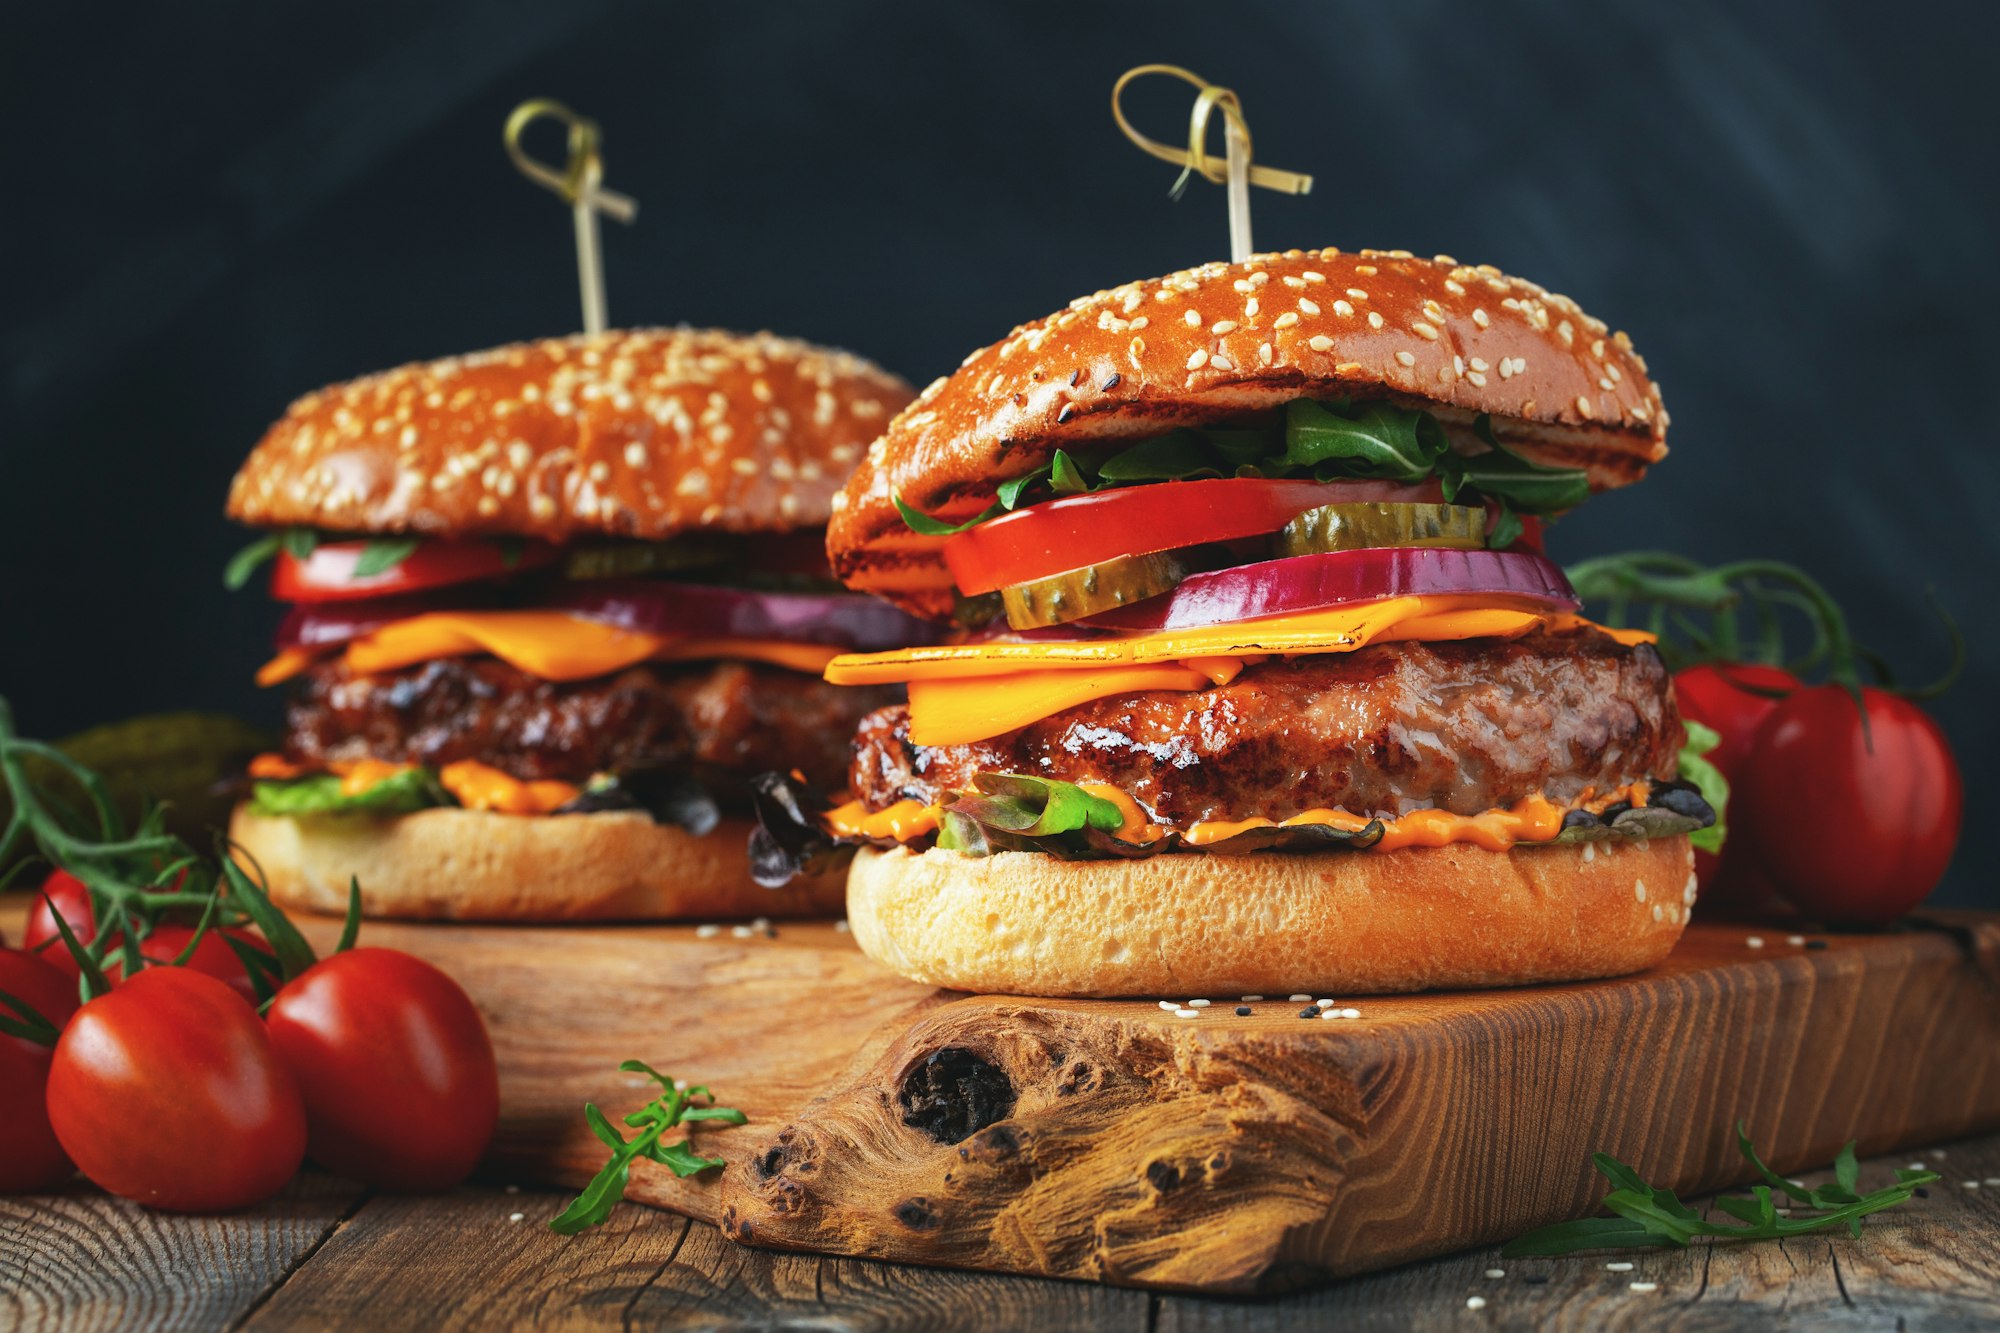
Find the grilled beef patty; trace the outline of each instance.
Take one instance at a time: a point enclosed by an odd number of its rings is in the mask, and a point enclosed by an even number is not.
[[[908,797],[931,804],[946,790],[968,788],[978,772],[1017,773],[1073,782],[1098,781],[1121,787],[1158,821],[1179,828],[1206,819],[1285,818],[1319,807],[1385,818],[1428,807],[1472,815],[1539,792],[1558,802],[1646,777],[1673,778],[1685,732],[1672,702],[1668,672],[1652,646],[1627,647],[1593,628],[1504,640],[1379,644],[1351,652],[1277,658],[1245,668],[1230,684],[1199,692],[1151,691],[1096,700],[987,741],[933,748],[909,743],[907,706],[883,708],[862,721],[851,769],[852,789],[874,810]]]
[[[546,682],[492,657],[447,658],[375,675],[354,675],[338,660],[316,666],[300,676],[288,700],[286,756],[304,763],[370,758],[432,766],[473,759],[525,780],[552,779],[580,783],[597,773],[673,767],[727,790],[759,771],[800,769],[813,783],[834,789],[843,781],[850,739],[862,716],[899,696],[896,687],[840,688],[793,670],[741,662],[639,665],[610,676],[578,682]]]

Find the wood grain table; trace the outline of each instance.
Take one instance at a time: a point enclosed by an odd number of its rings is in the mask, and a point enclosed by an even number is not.
[[[563,1204],[560,1192],[483,1182],[434,1199],[378,1195],[322,1174],[306,1174],[270,1205],[220,1219],[154,1215],[80,1185],[57,1196],[0,1199],[0,1330],[672,1328],[862,1330],[895,1329],[1183,1331],[1475,1327],[1582,1329],[1990,1329],[2000,1325],[2000,1134],[1866,1162],[1863,1186],[1919,1158],[1946,1178],[1906,1206],[1868,1219],[1859,1240],[1840,1234],[1744,1245],[1698,1245],[1688,1250],[1503,1261],[1490,1246],[1268,1300],[1225,1300],[758,1250],[725,1243],[714,1227],[642,1206],[622,1207],[602,1229],[566,1240],[543,1225]]]

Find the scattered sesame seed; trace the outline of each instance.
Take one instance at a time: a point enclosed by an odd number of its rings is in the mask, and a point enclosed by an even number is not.
[[[511,1195],[518,1195],[521,1191],[521,1187],[517,1184],[511,1184],[504,1187],[504,1193]]]
[[[1986,1186],[2000,1186],[2000,1177],[1986,1177],[1983,1182]]]
[[[1252,994],[1239,997],[1243,1003],[1252,1003],[1261,1002],[1264,998],[1262,995]]]
[[[1629,1289],[1634,1292],[1645,1293],[1656,1291],[1658,1287],[1657,1283],[1646,1281],[1634,1281],[1629,1284]]]
[[[1355,313],[1353,305],[1345,299],[1334,301],[1333,307],[1335,314],[1342,316],[1351,316]]]
[[[1825,950],[1830,947],[1827,941],[1815,939],[1809,940],[1805,946],[1809,950]]]
[[[1797,947],[1803,946],[1806,942],[1805,937],[1798,934],[1794,934],[1787,937],[1787,944]]]
[[[848,933],[851,929],[848,920],[843,918],[838,920],[834,923],[834,928],[837,933]]]
[[[1490,1268],[1485,1271],[1484,1276],[1490,1279],[1498,1279],[1506,1277],[1505,1270],[1497,1268]]]
[[[1345,293],[1348,297],[1358,301],[1366,301],[1368,298],[1368,293],[1364,290],[1357,288],[1348,288]]]
[[[1765,943],[1762,937],[1753,935],[1746,938],[1745,943],[1746,947],[1753,949],[1761,949]]]
[[[1466,378],[1477,387],[1485,387],[1488,381],[1485,375],[1477,371],[1467,373]],[[1589,849],[1590,844],[1586,843],[1585,848]]]
[[[1187,1003],[1188,1007],[1199,1008],[1211,1007],[1211,1001],[1205,998],[1198,998],[1196,999],[1190,999]]]
[[[1980,1182],[1977,1180],[1966,1180],[1962,1182],[1962,1187],[1967,1190],[1976,1190],[1980,1188]]]
[[[731,928],[731,934],[733,938],[743,939],[752,937],[754,933],[750,927],[743,925],[736,925]]]
[[[1333,1007],[1336,1002],[1329,998],[1321,998],[1314,1001],[1315,1005],[1323,1010]]]
[[[1250,1016],[1253,1011],[1248,1005],[1240,1005],[1233,1010],[1237,1016]]]
[[[1204,349],[1196,349],[1190,356],[1185,367],[1190,371],[1198,370],[1208,362],[1210,354]]]
[[[1325,335],[1315,335],[1310,339],[1308,344],[1311,349],[1318,352],[1330,351],[1333,346],[1333,340]]]
[[[1219,320],[1210,326],[1210,333],[1219,336],[1234,332],[1238,326],[1234,321],[1226,320]]]
[[[1175,1002],[1164,1000],[1160,1000],[1157,1005],[1164,1011],[1172,1012],[1177,1006]]]
[[[1274,322],[1274,327],[1280,329],[1292,327],[1299,323],[1299,315],[1295,312],[1285,312],[1277,317]]]
[[[1296,1016],[1302,1019],[1312,1019],[1322,1017],[1322,1011],[1315,1006],[1309,1006],[1300,1010]]]
[[[1233,363],[1221,354],[1216,354],[1211,358],[1210,363],[1211,368],[1223,371],[1229,371],[1235,368]]]
[[[1357,1008],[1349,1007],[1342,1010],[1343,1017],[1353,1019],[1357,1019],[1361,1017],[1361,1011]]]
[[[1382,328],[1384,324],[1384,318],[1378,311],[1370,311],[1368,315],[1367,320],[1371,328],[1376,329]]]
[[[1186,1018],[1192,1018],[1199,1017],[1202,1011],[1196,1008],[1180,1007],[1173,1010],[1177,1017]]]
[[[1311,1002],[1313,997],[1307,994],[1299,993],[1301,994],[1293,994],[1288,997],[1290,1001],[1296,1003]]]
[[[1475,308],[1472,314],[1473,323],[1483,329],[1489,326],[1490,320],[1483,308]]]
[[[1416,358],[1413,354],[1407,351],[1399,351],[1396,355],[1396,360],[1402,365],[1406,367],[1414,366]]]
[[[1466,1303],[1466,1308],[1470,1310],[1479,1310],[1484,1308],[1487,1304],[1486,1300],[1482,1297],[1476,1295],[1467,1298]]]
[[[1411,326],[1412,330],[1427,340],[1435,341],[1439,335],[1437,329],[1429,323],[1421,321],[1414,321]]]
[[[706,939],[713,938],[721,934],[722,926],[715,924],[704,924],[697,927],[696,934],[697,938]]]
[[[1307,298],[1301,297],[1298,302],[1298,307],[1301,313],[1315,316],[1321,314],[1321,309],[1317,303]]]
[[[1632,1272],[1635,1266],[1633,1262],[1627,1261],[1612,1261],[1606,1263],[1605,1267],[1608,1271],[1619,1272]]]
[[[1201,316],[1195,309],[1190,309],[1185,312],[1185,320],[1192,327],[1199,327],[1201,323]]]
[[[525,1218],[525,1213],[517,1211],[510,1214],[508,1220],[513,1223],[517,1223],[522,1222]]]

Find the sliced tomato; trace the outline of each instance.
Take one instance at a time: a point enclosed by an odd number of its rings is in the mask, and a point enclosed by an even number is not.
[[[1305,511],[1338,502],[1440,502],[1443,492],[1436,481],[1416,484],[1370,481],[1321,482],[1295,479],[1223,478],[1138,485],[1055,499],[984,522],[945,541],[941,553],[961,592],[971,597],[1119,558],[1190,546],[1233,541],[1274,533]],[[1524,516],[1522,537],[1510,549],[1541,551],[1539,520]]]
[[[271,582],[272,595],[280,601],[307,603],[378,597],[497,578],[554,562],[558,550],[547,543],[525,541],[513,550],[496,541],[426,539],[398,564],[379,573],[358,577],[355,572],[369,541],[322,542],[303,560],[283,551],[277,555]]]

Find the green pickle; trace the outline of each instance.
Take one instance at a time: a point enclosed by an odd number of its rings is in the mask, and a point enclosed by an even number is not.
[[[1189,568],[1181,552],[1168,551],[1120,558],[1068,571],[1003,590],[1001,596],[1008,623],[1015,629],[1039,628],[1069,622],[1168,592],[1186,576]]]
[[[728,560],[732,554],[731,543],[698,536],[683,536],[670,541],[654,543],[633,542],[577,547],[566,553],[564,572],[571,579],[618,578],[677,572],[714,566]]]
[[[1428,547],[1478,549],[1484,546],[1486,533],[1485,514],[1482,508],[1432,503],[1354,502],[1329,504],[1303,513],[1286,525],[1274,538],[1275,555],[1286,556],[1386,547]]]

